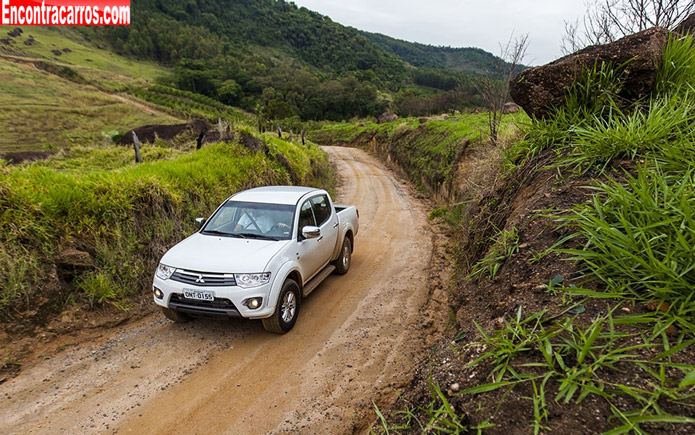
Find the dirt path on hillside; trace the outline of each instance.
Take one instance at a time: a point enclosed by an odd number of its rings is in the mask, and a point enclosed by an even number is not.
[[[139,102],[114,93],[100,91],[104,94],[108,96],[116,99],[126,104],[128,104],[155,115],[160,116],[174,116],[169,114],[159,111]]]
[[[171,323],[157,313],[133,324],[106,332],[100,340],[73,346],[32,367],[24,367],[19,376],[0,385],[0,433],[81,433],[86,432],[151,433],[350,433],[363,431],[374,415],[372,401],[383,406],[396,398],[397,390],[408,383],[413,366],[422,356],[437,325],[443,325],[447,309],[438,309],[440,268],[431,266],[434,238],[420,204],[410,195],[407,186],[398,181],[381,163],[361,150],[329,147],[325,149],[343,177],[336,202],[359,205],[360,224],[351,271],[345,276],[331,276],[305,300],[298,323],[290,333],[280,336],[266,333],[259,322],[199,320],[183,325]]]

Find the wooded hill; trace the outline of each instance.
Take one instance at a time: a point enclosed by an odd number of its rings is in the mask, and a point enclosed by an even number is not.
[[[118,53],[142,59],[154,60],[174,67],[175,74],[171,84],[184,90],[201,93],[229,105],[239,106],[270,119],[290,118],[339,120],[359,116],[377,115],[390,106],[397,111],[414,98],[431,99],[431,104],[422,105],[429,112],[478,106],[479,102],[468,72],[486,72],[493,66],[495,57],[479,49],[450,49],[400,41],[380,35],[368,34],[333,22],[330,18],[283,0],[171,0],[133,0],[132,26],[83,28],[81,32]],[[427,113],[413,113],[411,104],[406,114],[418,115]]]

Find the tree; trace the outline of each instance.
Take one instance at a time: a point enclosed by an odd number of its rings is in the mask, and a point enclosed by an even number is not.
[[[587,3],[587,12],[582,19],[581,26],[579,20],[573,23],[565,21],[565,34],[562,38],[561,47],[563,53],[569,54],[589,45],[593,45],[609,43],[628,35],[657,26],[668,28],[673,28],[695,11],[695,3],[691,0],[595,0]]]
[[[481,96],[488,111],[488,121],[490,140],[491,145],[498,145],[498,140],[499,128],[502,115],[502,109],[509,95],[509,82],[518,71],[518,68],[525,57],[528,46],[528,33],[517,38],[512,34],[505,45],[500,44],[500,57],[496,62],[494,71],[491,71],[474,79],[474,84]]]

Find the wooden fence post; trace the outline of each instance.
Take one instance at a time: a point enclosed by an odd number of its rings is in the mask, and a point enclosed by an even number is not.
[[[136,163],[141,163],[141,157],[140,153],[139,140],[134,130],[132,133],[133,137],[134,143],[133,142],[135,153],[135,159]]]

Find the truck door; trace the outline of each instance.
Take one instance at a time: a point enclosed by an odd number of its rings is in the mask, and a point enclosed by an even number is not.
[[[318,272],[322,265],[322,259],[319,254],[319,247],[322,241],[321,237],[312,239],[304,239],[302,235],[302,229],[306,226],[316,226],[316,220],[314,216],[311,200],[306,200],[301,206],[298,221],[298,236],[297,249],[298,259],[305,283]]]
[[[311,198],[312,205],[317,224],[321,231],[321,235],[318,248],[320,256],[323,260],[321,267],[325,266],[331,259],[335,251],[339,231],[338,224],[338,218],[326,195],[322,195]]]

